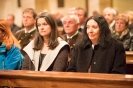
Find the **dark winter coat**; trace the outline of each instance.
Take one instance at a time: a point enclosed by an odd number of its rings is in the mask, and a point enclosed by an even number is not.
[[[69,64],[67,71],[72,72],[88,72],[89,67],[91,68],[90,72],[93,73],[121,73],[125,74],[126,72],[126,58],[125,51],[123,45],[120,41],[116,40],[113,40],[110,44],[109,42],[105,48],[104,48],[99,45],[96,45],[93,50],[91,45],[88,43],[87,42],[85,46],[77,45],[75,46],[73,56]]]

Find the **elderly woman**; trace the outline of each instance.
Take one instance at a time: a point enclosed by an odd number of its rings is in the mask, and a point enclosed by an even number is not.
[[[124,46],[124,48],[127,52],[129,49],[129,45],[130,35],[128,27],[128,21],[129,23],[128,17],[124,14],[120,14],[116,17],[115,22],[116,20],[115,27],[115,28],[112,32],[112,36],[116,39],[122,42]]]
[[[125,74],[126,72],[126,68],[125,51],[123,45],[120,41],[116,40],[113,37],[112,39],[111,33],[109,29],[108,24],[104,17],[100,15],[96,15],[98,16],[91,16],[91,17],[87,19],[84,30],[83,31],[83,35],[84,35],[82,40],[77,44],[76,44],[74,48],[74,52],[71,60],[70,61],[69,65],[67,69],[67,71],[72,72],[82,72],[99,73],[112,73]]]

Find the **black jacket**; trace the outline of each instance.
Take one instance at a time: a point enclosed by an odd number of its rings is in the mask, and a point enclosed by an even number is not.
[[[105,48],[104,48],[99,45],[96,45],[93,50],[92,47],[89,43],[88,44],[87,42],[85,46],[76,45],[74,48],[74,52],[71,60],[67,69],[67,71],[72,72],[88,72],[89,67],[91,67],[91,68],[90,72],[93,73],[121,73],[125,74],[126,72],[126,57],[124,48],[122,43],[116,40],[113,40],[110,44],[109,42]]]

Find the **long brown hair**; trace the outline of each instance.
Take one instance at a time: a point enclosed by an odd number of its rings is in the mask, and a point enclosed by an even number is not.
[[[46,12],[42,12],[39,14],[38,15],[36,19],[36,22],[37,34],[35,38],[34,45],[34,50],[40,50],[42,48],[45,41],[42,36],[38,33],[38,28],[37,23],[39,18],[44,18],[46,21],[51,27],[51,31],[49,43],[48,47],[53,50],[53,49],[57,47],[59,43],[57,39],[59,36],[57,26],[57,24],[55,20],[52,16],[52,15]]]
[[[8,51],[12,46],[13,45],[17,46],[20,50],[21,48],[20,44],[19,44],[17,39],[16,39],[12,33],[10,28],[7,22],[8,21],[6,21],[2,19],[0,19],[0,31],[1,29],[4,34],[3,38],[1,40],[3,44],[6,44],[6,47]]]

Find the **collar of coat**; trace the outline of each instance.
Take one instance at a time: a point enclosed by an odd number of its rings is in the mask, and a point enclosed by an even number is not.
[[[48,68],[53,62],[58,54],[60,50],[63,46],[68,45],[68,43],[63,40],[59,37],[58,36],[59,45],[53,50],[49,50],[45,57],[44,58],[42,62],[42,66],[40,67],[40,71],[46,71]],[[38,65],[39,61],[40,50],[37,51],[33,50],[34,40],[32,40],[24,49],[24,50],[28,55],[33,63],[35,67],[35,71],[39,70],[38,69]]]

